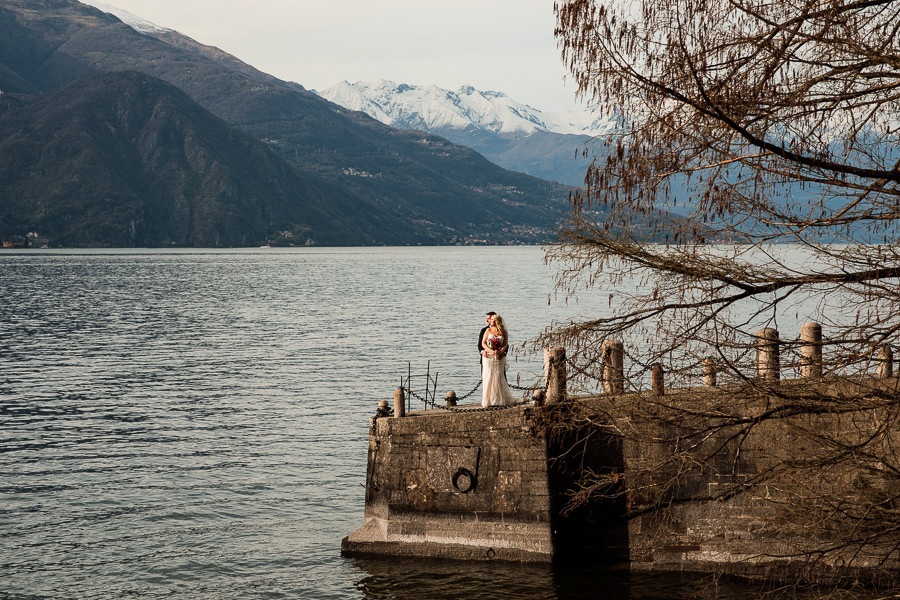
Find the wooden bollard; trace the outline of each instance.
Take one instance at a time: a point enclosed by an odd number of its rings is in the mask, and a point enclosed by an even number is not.
[[[446,393],[445,397],[446,407],[451,408],[456,407],[457,403],[457,397],[455,391],[451,390]]]
[[[800,371],[801,377],[808,378],[818,378],[822,376],[822,328],[820,324],[813,322],[808,322],[802,326],[800,335],[801,341],[801,346]]]
[[[394,393],[394,418],[401,418],[405,416],[405,401],[403,388],[397,388]]]
[[[882,344],[879,349],[878,360],[878,377],[885,379],[893,377],[893,351],[889,344]]]
[[[651,366],[651,370],[652,390],[654,395],[659,396],[665,396],[664,381],[664,374],[662,364],[657,363]]]
[[[565,401],[567,396],[566,385],[567,380],[566,363],[566,353],[564,348],[557,346],[550,349],[550,352],[546,355],[548,359],[547,366],[548,379],[546,403],[551,404]]]
[[[603,383],[604,389],[607,394],[620,394],[624,393],[624,346],[622,340],[608,340],[603,343],[601,350],[603,358]]]
[[[545,403],[546,395],[545,391],[538,389],[533,392],[532,397],[532,401],[534,406],[541,406]]]
[[[762,328],[756,332],[757,364],[757,377],[762,380],[775,381],[780,380],[779,341],[779,335],[777,330],[773,328]]]
[[[703,382],[705,386],[711,387],[715,387],[717,383],[717,370],[714,358],[705,358],[703,365]]]

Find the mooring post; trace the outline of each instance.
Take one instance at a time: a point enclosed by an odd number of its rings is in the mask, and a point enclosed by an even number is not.
[[[779,335],[777,330],[773,328],[762,328],[756,332],[757,364],[757,377],[763,380],[776,381],[780,379],[779,354]]]
[[[885,379],[893,377],[893,351],[889,344],[882,344],[879,349],[878,362],[878,377]]]
[[[703,382],[705,386],[714,387],[717,385],[717,371],[715,361],[713,358],[709,357],[704,360],[703,367]]]
[[[376,412],[376,417],[385,417],[390,415],[390,410],[388,401],[384,399],[379,402],[378,408]]]
[[[450,408],[452,407],[456,407],[457,403],[457,397],[455,391],[451,390],[446,393],[445,398],[446,403],[446,407]]]
[[[405,401],[403,388],[397,388],[394,393],[394,418],[401,418],[405,416]]]
[[[664,381],[664,373],[662,365],[659,363],[655,363],[651,368],[652,391],[655,396],[665,396]]]
[[[822,376],[822,328],[820,324],[813,322],[807,322],[802,326],[800,335],[801,341],[801,356],[800,371],[801,377],[808,378],[818,378]]]
[[[622,340],[608,340],[603,342],[601,349],[603,360],[603,383],[604,389],[607,394],[620,394],[624,393],[624,346]]]
[[[564,348],[557,346],[550,349],[549,353],[545,353],[545,358],[548,359],[544,369],[548,374],[546,403],[551,404],[566,401],[566,395],[567,376],[566,367],[566,353]]]

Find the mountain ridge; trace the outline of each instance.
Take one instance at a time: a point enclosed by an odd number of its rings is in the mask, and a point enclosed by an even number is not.
[[[557,112],[545,112],[512,99],[502,92],[478,90],[466,84],[454,92],[434,85],[418,86],[383,79],[372,82],[342,82],[316,93],[346,108],[363,112],[382,123],[398,128],[428,131],[474,149],[499,166],[512,170],[573,185],[582,185],[590,161],[582,154],[593,138],[613,129],[614,121],[597,110]]]
[[[218,49],[201,44],[170,30],[142,34],[112,15],[71,0],[6,0],[0,8],[0,89],[21,94],[20,103],[31,102],[93,72],[136,71],[172,84],[221,121],[264,144],[301,178],[350,203],[339,217],[353,221],[356,215],[371,215],[370,223],[390,223],[390,232],[380,226],[369,243],[543,243],[553,239],[556,224],[565,212],[568,187],[498,168],[476,152],[430,133],[392,129],[359,112],[350,111],[317,96],[296,83],[283,82]],[[8,221],[0,222],[0,236],[21,235],[20,228],[39,231],[42,221],[17,221],[15,232]],[[24,174],[7,172],[7,179],[0,183],[0,193],[23,183]],[[36,206],[53,200],[46,196],[29,198]],[[81,173],[83,183],[90,180],[89,173]],[[135,182],[131,187],[138,190],[145,188]],[[189,160],[180,165],[189,171]]]
[[[360,110],[386,124],[401,128],[431,131],[446,128],[462,129],[471,126],[497,134],[516,135],[528,135],[539,132],[595,136],[608,132],[612,126],[610,119],[596,111],[589,110],[579,111],[547,112],[517,101],[502,92],[477,89],[470,85],[464,85],[453,91],[434,85],[414,85],[382,79],[374,82],[340,82],[322,91],[312,90],[322,97],[352,110]]]
[[[382,223],[383,232],[377,232],[378,215],[361,213],[355,223],[342,220],[342,205],[357,204],[321,183],[301,177],[263,143],[225,124],[171,85],[138,72],[91,73],[32,101],[18,94],[6,100],[13,101],[0,125],[0,186],[4,191],[0,222],[31,231],[37,223],[41,232],[64,246],[255,246],[276,239],[304,244],[368,243],[391,230]]]

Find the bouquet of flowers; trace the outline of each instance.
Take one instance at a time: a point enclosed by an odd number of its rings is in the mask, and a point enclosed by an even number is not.
[[[495,351],[499,350],[502,346],[502,342],[501,338],[495,337],[490,337],[487,341],[487,345],[491,350]]]

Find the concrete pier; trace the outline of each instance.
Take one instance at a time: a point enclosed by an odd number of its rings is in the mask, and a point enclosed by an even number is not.
[[[546,437],[533,426],[532,407],[521,407],[499,411],[411,414],[404,418],[377,419],[372,425],[368,457],[365,524],[342,541],[344,554],[379,554],[439,557],[461,559],[492,559],[531,562],[549,562],[553,556],[550,510],[551,502],[546,458]]]
[[[446,407],[403,413],[396,403],[394,416],[387,416],[386,400],[370,422],[364,524],[341,542],[345,555],[383,555],[528,562],[579,560],[621,562],[636,570],[721,572],[756,577],[790,573],[804,561],[803,552],[838,540],[787,533],[790,510],[801,510],[811,484],[844,498],[865,489],[900,495],[894,480],[872,469],[863,481],[855,471],[840,472],[831,467],[829,479],[794,480],[771,469],[779,460],[804,461],[821,435],[849,439],[874,427],[888,448],[900,445],[897,428],[877,429],[885,410],[877,408],[849,415],[815,410],[778,419],[757,420],[737,446],[733,431],[725,428],[705,436],[697,452],[709,451],[709,460],[680,478],[678,420],[653,423],[635,421],[635,406],[640,402],[695,409],[700,399],[713,415],[726,406],[737,421],[753,422],[757,415],[776,412],[779,404],[792,402],[769,393],[771,389],[790,390],[801,398],[853,397],[897,392],[891,347],[880,347],[877,374],[833,381],[822,380],[821,328],[806,326],[801,339],[801,378],[793,380],[780,377],[778,332],[770,328],[757,332],[756,376],[765,384],[764,393],[747,386],[716,383],[716,364],[711,358],[701,362],[702,386],[672,390],[665,385],[662,365],[653,365],[650,389],[624,392],[621,344],[610,344],[604,374],[605,395],[574,397],[565,391],[564,350],[548,351],[547,400],[488,411],[477,405],[456,405],[456,395],[448,392]],[[875,545],[853,550],[854,576],[892,576],[900,573],[900,559],[884,560]],[[568,505],[585,472],[610,483],[604,494],[589,496],[573,507]],[[640,495],[657,481],[678,481],[671,491],[672,502],[661,506]],[[839,572],[850,556],[838,553],[814,566],[823,578]],[[636,426],[655,427],[653,435],[629,436]],[[628,494],[616,493],[616,484],[630,480]]]

